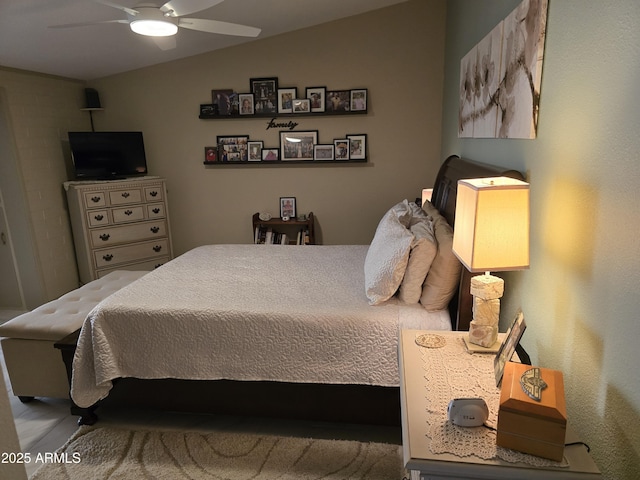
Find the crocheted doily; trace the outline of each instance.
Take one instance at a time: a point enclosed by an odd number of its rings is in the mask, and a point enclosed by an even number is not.
[[[447,453],[462,457],[475,456],[485,460],[498,459],[510,462],[521,462],[540,467],[568,467],[568,461],[558,462],[496,446],[496,432],[484,427],[460,427],[447,420],[447,408],[451,399],[477,397],[482,398],[486,401],[489,411],[489,417],[486,424],[495,428],[497,425],[500,391],[496,386],[493,364],[493,355],[467,353],[462,337],[449,338],[441,348],[420,348],[425,374],[424,406],[426,410],[427,436],[430,440],[430,450],[436,454]]]

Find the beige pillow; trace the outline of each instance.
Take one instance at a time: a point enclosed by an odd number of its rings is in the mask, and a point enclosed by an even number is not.
[[[398,294],[399,299],[405,303],[409,303],[414,304],[419,302],[422,292],[423,284],[432,263],[437,253],[437,246],[433,226],[433,221],[425,216],[420,219],[412,218],[413,225],[409,228],[415,237],[412,243],[407,267]]]
[[[420,303],[430,312],[442,310],[446,309],[449,302],[455,293],[459,285],[462,265],[452,251],[453,235],[453,229],[439,213],[434,219],[434,228],[438,249],[437,253],[432,263],[423,285],[422,293],[420,299]]]
[[[404,275],[407,265],[410,251],[414,236],[400,221],[395,207],[387,212],[380,221],[366,255],[364,269],[366,295],[370,304],[376,305],[389,299],[396,293]]]

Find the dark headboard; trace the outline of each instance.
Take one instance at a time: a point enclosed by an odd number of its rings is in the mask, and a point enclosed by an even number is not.
[[[526,180],[520,172],[465,159],[452,155],[444,161],[437,175],[433,190],[431,203],[439,210],[451,226],[455,228],[455,207],[457,191],[457,181],[463,179],[505,176],[522,180]],[[456,330],[468,330],[472,315],[472,298],[470,292],[470,279],[472,275],[467,269],[463,267],[460,282],[459,290],[448,306],[452,322],[452,327]]]

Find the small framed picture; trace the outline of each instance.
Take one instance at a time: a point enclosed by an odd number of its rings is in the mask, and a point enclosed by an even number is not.
[[[354,89],[350,91],[350,110],[352,111],[367,112],[367,89]]]
[[[349,141],[349,159],[366,159],[366,146],[367,134],[350,134],[346,136]]]
[[[296,197],[280,197],[280,218],[296,218]]]
[[[310,113],[310,100],[308,99],[294,99],[293,102],[293,113]]]
[[[314,145],[314,160],[318,161],[329,160],[334,160],[334,145],[330,144],[325,145]]]
[[[279,149],[274,148],[268,149],[263,148],[261,152],[263,162],[264,161],[275,161],[279,160]]]
[[[231,162],[248,161],[248,152],[247,150],[249,137],[247,134],[242,136],[217,136],[217,143],[219,147],[218,155],[219,157],[218,161],[225,162]]]
[[[494,369],[496,384],[498,388],[501,386],[502,379],[506,363],[510,361],[523,334],[526,328],[526,324],[523,313],[520,309],[516,314],[516,316],[507,332],[505,339],[499,349],[494,359]]]
[[[263,142],[261,141],[248,141],[248,161],[262,161],[262,156]]]
[[[325,112],[326,87],[307,87],[305,96],[310,100],[310,112]]]
[[[318,131],[288,131],[280,131],[280,157],[283,161],[306,160],[314,160],[314,147],[317,143]]]
[[[216,112],[213,104],[200,104],[200,116],[212,116],[216,114]]]
[[[269,77],[265,78],[250,78],[250,91],[254,96],[254,110],[256,114],[266,114],[277,113],[277,103],[278,77]]]
[[[204,149],[205,156],[204,161],[206,163],[213,163],[217,162],[217,147],[213,146],[205,146]]]
[[[278,88],[278,113],[293,113],[293,101],[297,96],[297,87],[291,88]]]
[[[252,115],[255,113],[254,100],[254,95],[251,93],[247,94],[239,94],[239,115]]]
[[[327,112],[335,113],[346,112],[350,110],[350,90],[345,90],[343,91],[330,91],[326,92],[326,99],[325,103]]]
[[[234,91],[231,89],[221,89],[219,90],[212,90],[212,99],[215,111],[217,115],[224,116],[231,115],[233,112],[233,103]]]
[[[348,138],[343,139],[334,139],[335,155],[335,160],[347,160],[351,157],[349,156],[350,150],[350,142]]]

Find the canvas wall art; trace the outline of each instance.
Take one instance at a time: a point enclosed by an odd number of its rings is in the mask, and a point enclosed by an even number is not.
[[[521,4],[486,36],[461,60],[460,83],[459,138],[536,138],[538,122],[548,0],[524,0]]]

